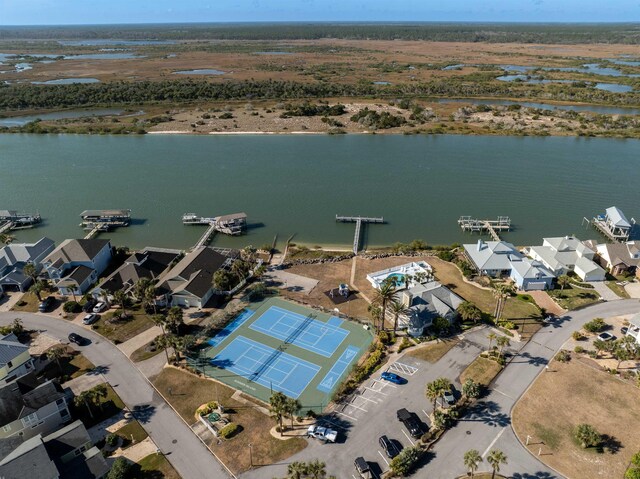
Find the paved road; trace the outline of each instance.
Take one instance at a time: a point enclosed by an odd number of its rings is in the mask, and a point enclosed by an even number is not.
[[[170,407],[119,349],[111,343],[93,332],[67,321],[44,315],[12,312],[0,314],[0,325],[9,324],[15,317],[20,317],[27,328],[45,331],[49,335],[66,341],[69,332],[75,332],[91,340],[93,344],[78,348],[94,364],[100,367],[105,378],[115,389],[128,407],[135,412],[138,406],[136,417],[183,479],[220,478],[230,477],[209,451],[175,412]]]
[[[465,473],[462,461],[463,453],[470,449],[477,449],[482,455],[493,447],[504,451],[508,458],[508,465],[501,468],[501,473],[505,473],[516,479],[534,478],[541,479],[562,477],[541,463],[522,446],[515,436],[511,424],[511,411],[516,402],[540,373],[545,370],[545,366],[575,330],[579,330],[584,323],[596,317],[607,317],[637,313],[640,309],[640,302],[636,300],[620,300],[620,301],[601,303],[582,310],[569,313],[561,317],[555,324],[542,328],[519,352],[498,378],[490,394],[485,398],[475,414],[470,414],[444,435],[442,439],[433,450],[435,456],[424,469],[429,477],[435,479],[439,478],[448,479]]]

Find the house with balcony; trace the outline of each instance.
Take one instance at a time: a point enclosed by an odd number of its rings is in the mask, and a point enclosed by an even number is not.
[[[0,292],[5,291],[17,291],[26,292],[33,282],[32,278],[24,274],[23,269],[28,264],[33,264],[38,272],[42,269],[41,262],[55,249],[55,243],[49,238],[44,237],[34,243],[12,243],[5,246],[0,250]]]
[[[438,282],[433,280],[426,283],[417,285],[411,288],[402,290],[398,294],[399,300],[407,309],[407,313],[403,315],[399,318],[399,324],[401,328],[407,328],[407,333],[412,336],[423,336],[424,330],[432,325],[435,318],[440,317],[446,319],[451,323],[457,318],[457,308],[464,300],[459,296]]]
[[[34,371],[34,362],[32,357],[29,352],[29,347],[19,342],[17,337],[12,333],[7,335],[0,337],[0,386],[17,378]]]
[[[538,261],[551,271],[556,277],[567,274],[572,271],[583,281],[604,281],[606,274],[605,270],[594,261],[596,252],[574,236],[565,236],[565,237],[543,238],[543,246],[532,246],[529,251],[529,255],[536,261]]]
[[[19,437],[24,440],[40,434],[47,434],[51,433],[70,421],[71,417],[63,390],[55,380],[42,380],[37,378],[35,372],[30,373],[0,386],[0,439],[12,437]]]
[[[105,239],[67,239],[45,258],[43,262],[43,267],[48,276],[63,295],[82,295],[94,284],[110,263],[113,254],[110,241]]]
[[[510,243],[503,241],[486,241],[479,239],[476,244],[464,244],[463,246],[465,255],[470,264],[474,267],[479,274],[495,278],[505,277],[510,276],[512,268],[512,260],[521,260],[525,256],[520,252]]]
[[[39,434],[27,440],[15,437],[0,440],[0,477],[7,479],[100,479],[106,476],[109,470],[109,466],[99,449],[94,446],[86,429],[81,421],[78,420],[47,435]]]

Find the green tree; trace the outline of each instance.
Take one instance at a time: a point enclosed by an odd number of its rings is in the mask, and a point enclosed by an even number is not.
[[[499,357],[503,357],[503,349],[506,347],[510,346],[510,341],[508,337],[504,336],[498,336],[496,343],[499,349]]]
[[[408,310],[403,303],[399,301],[394,300],[391,302],[390,309],[394,316],[394,325],[393,330],[395,334],[397,332],[399,316],[403,314],[406,314]]]
[[[614,358],[618,361],[617,364],[616,369],[619,369],[622,362],[629,360],[633,358],[632,354],[623,344],[616,341],[617,344],[614,345],[613,354]]]
[[[289,464],[287,468],[287,479],[301,479],[307,475],[307,464],[303,462],[295,461]]]
[[[584,423],[577,426],[574,431],[574,436],[581,446],[583,448],[593,447],[598,445],[602,439],[600,434],[593,426],[589,424]]]
[[[178,363],[182,360],[181,355],[187,355],[188,351],[194,346],[195,342],[195,337],[191,335],[179,336],[171,334],[168,337],[171,345],[174,349],[176,362]]]
[[[640,479],[640,468],[636,467],[633,467],[626,470],[625,474],[624,479]]]
[[[452,386],[450,381],[446,378],[440,377],[433,381],[428,383],[426,387],[426,394],[427,398],[433,401],[433,408],[435,412],[437,405],[437,400],[441,398],[444,394],[446,392],[450,391]]]
[[[370,304],[368,307],[368,311],[373,321],[373,325],[375,329],[378,329],[378,322],[380,322],[382,317],[382,312],[381,307],[377,304]]]
[[[184,326],[183,311],[179,306],[174,306],[169,309],[166,318],[165,325],[168,331],[174,334],[178,335]]]
[[[37,297],[38,301],[42,301],[41,294],[46,288],[45,287],[45,283],[42,281],[37,281],[29,288],[29,292],[33,294]]]
[[[291,398],[287,398],[285,405],[285,414],[288,415],[291,421],[291,428],[293,431],[294,425],[294,418],[296,414],[300,410],[302,406],[300,402],[296,399]]]
[[[145,295],[145,292],[148,287],[152,285],[151,279],[143,277],[136,281],[133,287],[133,293],[135,297],[138,301],[142,301]]]
[[[490,451],[486,459],[489,464],[492,468],[492,479],[495,479],[495,474],[500,471],[500,466],[503,464],[507,465],[507,456],[501,451],[496,449]]]
[[[61,362],[60,361],[65,355],[64,347],[60,346],[57,347],[53,347],[46,351],[46,357],[51,361],[55,361],[59,369],[62,370]]]
[[[126,318],[127,314],[126,308],[127,306],[127,300],[128,300],[127,296],[125,292],[121,290],[118,290],[114,292],[113,297],[114,301],[119,305],[122,311],[122,317]]]
[[[287,409],[286,402],[287,404],[287,396],[280,392],[275,392],[270,398],[269,402],[271,415],[278,423],[280,430],[280,435],[283,436],[283,426],[282,422],[283,418],[286,413]]]
[[[458,306],[457,311],[463,321],[473,321],[475,324],[482,317],[480,309],[470,302],[464,301]]]
[[[91,406],[95,405],[96,399],[96,392],[92,389],[81,392],[81,393],[73,398],[74,406],[79,407],[84,405],[89,413],[89,415],[93,420],[94,416],[93,411]]]
[[[105,479],[128,479],[131,472],[131,465],[129,461],[123,457],[116,458],[109,471]]]
[[[393,300],[396,292],[396,288],[394,283],[390,281],[383,281],[379,288],[375,290],[374,295],[374,303],[379,304],[381,308],[381,326],[377,329],[384,329],[385,325],[387,305],[389,302]]]
[[[406,447],[397,456],[393,458],[389,465],[394,475],[401,477],[406,477],[412,470],[417,462],[420,458],[421,454],[419,447]]]
[[[493,332],[492,332],[487,335],[487,339],[489,339],[489,350],[491,350],[491,347],[493,342],[497,337],[497,335]]]
[[[571,280],[569,276],[565,274],[561,275],[557,278],[557,284],[560,285],[562,291],[570,284]]]
[[[167,344],[167,334],[165,328],[166,317],[161,314],[155,314],[150,317],[151,321],[158,326],[160,326],[162,333],[162,335],[156,339],[158,346],[163,348],[165,352],[167,363],[169,363],[169,358]],[[160,339],[160,341],[157,340]]]
[[[219,291],[228,291],[232,288],[233,275],[228,271],[224,269],[220,269],[214,273],[212,283],[215,289]]]
[[[312,479],[324,479],[326,476],[326,464],[317,459],[315,459],[307,464],[307,475]]]
[[[32,279],[32,283],[35,284],[37,281],[37,270],[36,266],[32,263],[27,263],[23,268],[23,273],[27,276]]]
[[[475,398],[479,397],[481,390],[480,385],[470,378],[468,378],[462,386],[462,391],[465,396],[469,398]]]
[[[603,351],[607,351],[609,349],[609,345],[608,342],[598,339],[597,339],[593,341],[593,346],[596,352],[596,357],[599,357],[600,355]]]
[[[467,468],[470,474],[472,479],[473,479],[474,475],[480,464],[483,460],[479,452],[475,449],[471,449],[466,452],[463,459],[465,467]]]

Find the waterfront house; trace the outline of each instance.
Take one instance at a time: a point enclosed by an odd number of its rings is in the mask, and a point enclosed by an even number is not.
[[[596,248],[601,266],[605,267],[612,275],[617,276],[624,273],[637,274],[640,263],[640,245],[634,241],[623,243],[612,243],[598,244]]]
[[[158,249],[147,247],[143,251],[134,253],[125,260],[124,264],[107,277],[100,285],[93,289],[91,294],[97,298],[106,298],[110,300],[116,291],[121,290],[130,295],[135,284],[142,279],[148,279],[156,282],[161,281],[164,275],[169,271],[171,267],[180,257],[182,253],[178,250]]]
[[[406,327],[408,335],[415,336],[423,336],[424,330],[432,325],[435,318],[442,317],[452,323],[457,316],[457,308],[464,300],[447,288],[436,281],[430,281],[424,284],[419,284],[411,288],[403,290],[399,293],[399,298],[402,303],[407,309],[407,313],[400,318],[399,322],[401,327]]]
[[[564,275],[572,271],[580,278],[584,281],[604,281],[606,273],[599,265],[594,262],[595,251],[575,237],[571,236],[562,237],[544,238],[542,246],[532,246],[529,251],[529,255],[535,260],[540,262],[556,276]]]
[[[75,294],[77,295],[84,294],[108,266],[112,258],[112,247],[110,241],[105,239],[67,239],[43,260],[43,266],[49,277],[63,295]]]
[[[201,308],[214,296],[214,289],[212,284],[214,274],[221,269],[229,269],[240,253],[235,250],[219,250],[209,247],[201,246],[188,253],[168,272],[164,275],[161,283],[158,287],[158,294],[164,297],[166,305]]]
[[[619,208],[613,206],[606,209],[605,214],[595,217],[592,222],[595,227],[611,240],[624,242],[629,240],[633,228],[634,220],[629,221],[624,214]]]
[[[29,347],[19,342],[17,337],[11,333],[0,337],[0,385],[5,384],[34,370],[34,363],[29,351]]]
[[[26,292],[34,280],[23,273],[24,266],[30,263],[36,266],[36,270],[40,271],[42,261],[55,249],[55,243],[49,238],[44,237],[34,243],[14,243],[4,246],[0,251],[0,291],[15,291]]]
[[[71,418],[63,390],[57,382],[53,380],[46,381],[37,378],[34,371],[5,384],[0,387],[0,439],[16,436],[24,440],[40,434],[49,434],[68,422]]]
[[[480,238],[476,244],[464,244],[463,246],[465,255],[470,264],[474,267],[479,274],[497,278],[511,275],[512,264],[512,260],[521,260],[524,256],[510,243],[503,241],[484,241]]]
[[[538,290],[547,290],[553,288],[553,281],[555,278],[554,274],[539,261],[531,260],[527,258],[519,260],[511,260],[512,267],[510,277],[514,282],[518,289],[525,291]]]
[[[408,282],[410,287],[427,281],[433,278],[432,267],[424,261],[417,261],[389,268],[368,274],[366,277],[374,288],[379,289],[382,283],[386,281],[393,281],[396,289],[405,288]]]
[[[76,421],[44,437],[40,434],[24,441],[18,438],[0,439],[0,477],[7,479],[20,479],[24,478],[41,479],[99,479],[105,477],[109,470],[109,466],[99,449],[94,446],[84,425],[80,420]]]

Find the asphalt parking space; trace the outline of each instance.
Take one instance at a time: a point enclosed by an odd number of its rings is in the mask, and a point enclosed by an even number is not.
[[[400,362],[395,362],[390,365],[388,369],[391,371],[401,375],[412,376],[419,370],[419,368],[411,365]]]
[[[352,395],[337,409],[333,412],[346,419],[353,421],[357,421],[379,407],[389,396],[393,394],[393,390],[397,389],[397,386],[381,380],[374,379],[368,381],[362,386]]]

